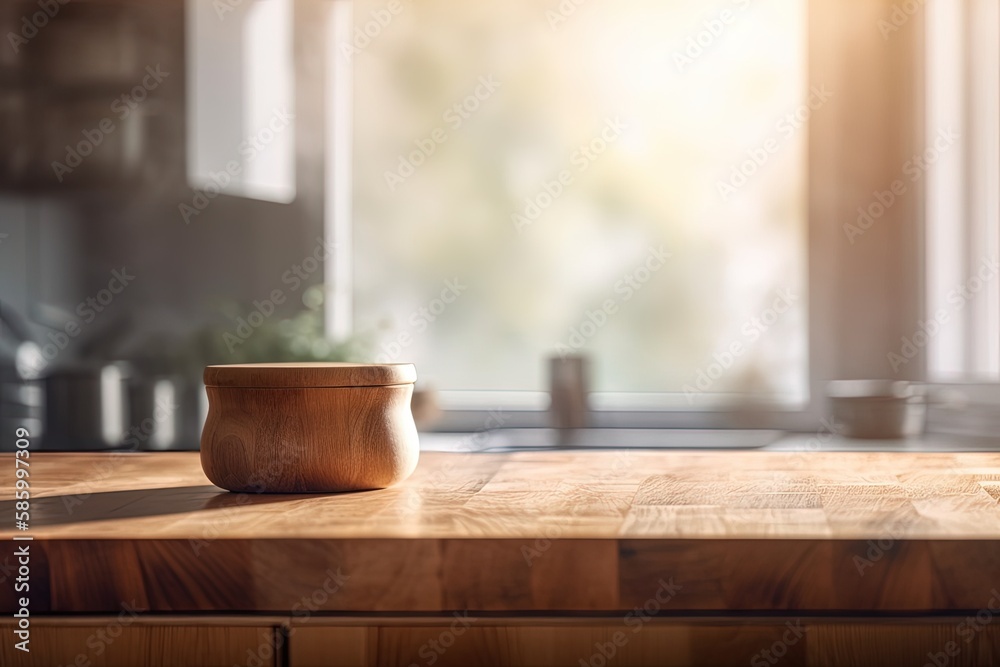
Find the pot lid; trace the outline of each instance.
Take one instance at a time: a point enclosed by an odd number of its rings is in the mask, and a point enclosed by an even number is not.
[[[240,388],[302,388],[383,386],[414,383],[416,379],[415,367],[410,363],[388,364],[370,364],[327,362],[304,362],[300,363],[273,363],[218,365],[207,366],[204,373],[205,386]]]

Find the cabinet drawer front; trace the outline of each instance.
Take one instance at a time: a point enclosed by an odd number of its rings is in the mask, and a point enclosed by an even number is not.
[[[15,645],[19,640],[9,624],[3,624],[0,639],[0,665],[11,667],[231,667],[235,664],[259,667],[276,667],[276,653],[281,653],[284,639],[275,627],[242,626],[238,627],[158,625],[139,624],[127,627],[115,618],[105,624],[61,626],[31,623],[29,652],[18,650]]]

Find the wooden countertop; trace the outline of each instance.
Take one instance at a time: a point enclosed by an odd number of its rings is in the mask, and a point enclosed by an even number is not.
[[[404,611],[558,609],[562,610],[625,609],[646,599],[661,577],[686,584],[690,609],[976,609],[984,589],[1000,585],[1000,454],[568,451],[495,454],[424,453],[414,475],[396,488],[340,495],[292,496],[225,493],[210,484],[201,471],[197,453],[90,454],[34,454],[31,458],[31,526],[27,534],[2,525],[0,560],[12,553],[13,535],[31,535],[36,552],[42,552],[49,611],[115,611],[130,594],[153,610],[288,610],[297,597],[323,582],[323,573],[340,568],[355,583],[329,603],[328,610]],[[14,517],[12,473],[0,488],[1,516]],[[0,603],[6,611],[14,604],[8,590]],[[1,464],[13,471],[13,456],[5,455]]]
[[[407,481],[390,489],[346,494],[312,495],[231,494],[214,487],[202,473],[197,453],[37,454],[31,459],[32,535],[37,539],[195,539],[210,530],[216,539],[279,538],[533,538],[557,531],[561,538],[876,538],[891,534],[898,538],[947,539],[1000,539],[1000,453],[949,454],[728,452],[569,452],[492,454],[423,453],[418,469]],[[12,517],[12,474],[0,489],[0,499]],[[10,521],[0,528],[0,538],[7,539],[17,533]],[[2,463],[13,469],[10,455]]]

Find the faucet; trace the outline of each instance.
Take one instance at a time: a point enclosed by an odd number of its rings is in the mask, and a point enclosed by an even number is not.
[[[577,430],[589,427],[589,408],[588,404],[589,382],[589,359],[583,355],[558,355],[549,358],[550,397],[549,415],[551,425],[558,431],[558,444],[565,445],[571,442]]]

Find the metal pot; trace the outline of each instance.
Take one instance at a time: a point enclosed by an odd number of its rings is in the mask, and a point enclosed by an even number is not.
[[[124,443],[129,424],[129,385],[130,367],[121,361],[102,365],[65,367],[51,370],[45,378],[45,449],[72,450],[95,450],[127,447]]]
[[[130,386],[130,425],[124,443],[130,449],[157,451],[162,450],[197,450],[203,423],[203,412],[200,397],[205,393],[201,383],[194,384],[176,376],[153,376],[134,380]]]

